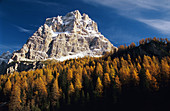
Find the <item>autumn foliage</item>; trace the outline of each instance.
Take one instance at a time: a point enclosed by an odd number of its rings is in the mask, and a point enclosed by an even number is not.
[[[88,57],[76,59],[68,60],[63,62],[59,62],[53,63],[48,65],[42,69],[37,69],[33,71],[14,72],[13,74],[0,75],[0,93],[1,95],[0,102],[8,101],[9,111],[16,111],[29,110],[36,111],[57,110],[64,110],[65,106],[72,106],[76,107],[85,105],[90,106],[88,103],[96,104],[100,106],[100,102],[104,100],[106,104],[117,104],[121,99],[121,95],[128,94],[136,94],[140,95],[141,93],[150,94],[154,92],[158,92],[169,87],[170,79],[170,57],[166,56],[161,58],[154,56],[150,56],[146,55],[135,58],[131,57],[128,53],[125,57],[114,57],[110,54],[101,58],[92,58]],[[128,48],[135,48],[135,44],[133,42]],[[145,40],[141,40],[140,43],[141,45],[145,44]],[[122,52],[122,50],[127,50],[122,45],[120,48]],[[165,39],[160,40],[168,44]],[[149,38],[146,42],[151,41]]]

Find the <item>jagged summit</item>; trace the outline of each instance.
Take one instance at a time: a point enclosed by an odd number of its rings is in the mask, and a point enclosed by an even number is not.
[[[45,24],[38,29],[33,35],[33,36],[29,38],[27,42],[18,52],[14,53],[12,59],[17,61],[28,60],[43,60],[49,58],[55,58],[59,60],[64,60],[68,58],[65,56],[70,56],[72,59],[71,55],[76,55],[81,57],[84,56],[101,56],[104,52],[109,51],[113,48],[113,45],[99,32],[98,31],[97,24],[92,20],[85,14],[81,15],[79,11],[77,10],[66,14],[66,16],[60,16],[49,18],[46,19]]]
[[[49,26],[50,27],[51,25],[51,27],[54,32],[63,33],[63,32],[66,33],[78,33],[82,34],[86,35],[84,34],[89,34],[93,32],[97,33],[98,31],[97,24],[88,17],[88,15],[84,14],[82,16],[78,10],[71,12],[67,14],[65,15],[67,16],[56,16],[58,17],[47,18],[45,24]],[[55,36],[55,33],[54,34]]]
[[[113,50],[114,51],[118,49],[112,45],[109,41],[109,40],[104,37],[98,30],[97,24],[85,14],[81,15],[79,11],[75,9],[75,11],[68,13],[64,16],[56,16],[58,17],[47,18],[44,24],[45,25],[40,26],[36,32],[28,39],[26,44],[24,44],[22,48],[14,53],[8,63],[9,64],[14,61],[29,61],[33,62],[38,61],[43,61],[47,59],[55,59],[61,61],[72,58],[85,57],[83,56],[97,57],[101,56],[106,52]],[[17,70],[17,67],[15,67],[15,70]],[[7,72],[11,72],[9,69]]]

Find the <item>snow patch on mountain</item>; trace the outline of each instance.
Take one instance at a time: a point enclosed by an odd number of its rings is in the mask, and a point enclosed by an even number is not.
[[[54,32],[52,29],[51,32],[53,38],[58,36],[60,34],[69,34],[70,32],[69,31],[63,32]]]
[[[71,55],[73,54],[71,53],[67,56],[62,56],[58,58],[52,58],[46,59],[49,60],[50,59],[54,59],[61,62],[66,60],[73,59],[81,58],[90,56],[91,57],[100,57],[103,55],[95,55],[90,52],[86,51],[85,52],[81,52],[76,54]]]

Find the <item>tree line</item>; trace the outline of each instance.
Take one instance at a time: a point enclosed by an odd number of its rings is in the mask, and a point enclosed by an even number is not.
[[[162,93],[168,90],[170,79],[170,57],[168,56],[162,57],[161,59],[155,56],[150,57],[146,55],[133,58],[127,53],[126,58],[122,57],[117,57],[113,58],[111,52],[105,55],[104,57],[98,58],[87,57],[69,60],[62,62],[56,62],[46,61],[47,65],[43,68],[29,71],[15,72],[12,74],[8,74],[0,75],[0,102],[7,102],[8,110],[11,111],[50,111],[74,109],[81,110],[90,109],[95,110],[96,108],[101,109],[105,109],[107,106],[109,110],[114,104],[116,109],[116,107],[120,106],[123,101],[125,102],[134,100],[133,102],[140,98],[142,102],[142,98],[138,96],[153,96],[152,94]],[[163,39],[160,40],[156,39],[155,41],[164,42],[164,44],[168,44],[167,40]],[[142,41],[140,44],[148,43],[149,42]],[[130,48],[136,47],[131,44],[129,47]]]

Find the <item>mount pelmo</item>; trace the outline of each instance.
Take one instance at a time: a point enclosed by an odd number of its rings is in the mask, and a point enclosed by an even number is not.
[[[60,16],[49,18],[46,19],[45,24],[38,28],[38,29],[27,41],[20,50],[13,52],[10,59],[6,60],[3,62],[2,63],[3,57],[0,56],[1,64],[5,64],[6,61],[6,68],[5,72],[3,72],[1,67],[0,73],[6,73],[10,73],[14,71],[20,71],[32,69],[40,67],[42,67],[42,63],[41,65],[36,65],[40,63],[40,61],[44,61],[48,59],[54,59],[59,61],[63,61],[68,59],[82,57],[86,56],[95,57],[99,57],[106,53],[105,52],[115,51],[118,49],[112,45],[109,40],[104,37],[98,30],[97,24],[85,14],[81,15],[79,11],[77,10],[72,12],[68,13],[64,16]]]

